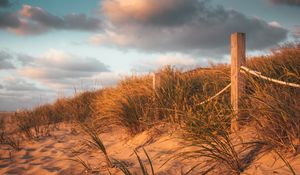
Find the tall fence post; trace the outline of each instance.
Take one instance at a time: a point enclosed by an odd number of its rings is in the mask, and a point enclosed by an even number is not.
[[[161,81],[161,77],[160,73],[153,73],[152,76],[153,80],[152,78],[153,85],[153,89],[155,90],[160,87]]]
[[[157,91],[161,85],[161,75],[158,71],[158,73],[153,73],[152,76],[153,80],[152,78],[153,91],[154,99],[156,99],[157,95]],[[160,118],[160,113],[159,109],[156,102],[155,104],[154,102],[154,116],[155,120],[159,120]]]
[[[244,65],[245,65],[246,60],[245,53],[245,33],[232,33],[231,36],[231,104],[233,108],[234,116],[231,122],[231,129],[233,132],[238,130],[239,128],[238,119],[239,119],[241,115],[240,106],[240,100],[245,88],[245,80],[240,71],[240,67]]]
[[[152,86],[154,91],[156,87],[156,79],[155,81],[156,78],[155,73],[152,73]]]

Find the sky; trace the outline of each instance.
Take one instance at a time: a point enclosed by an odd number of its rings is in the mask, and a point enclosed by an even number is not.
[[[247,55],[266,54],[270,48],[277,47],[284,43],[300,41],[300,0],[162,0],[5,0],[0,0],[0,111],[12,111],[23,108],[31,108],[39,104],[53,102],[57,97],[73,95],[75,91],[101,88],[114,85],[126,75],[150,73],[166,65],[173,65],[179,68],[188,68],[203,67],[213,63],[229,63],[230,39],[231,32],[245,32],[247,39]]]

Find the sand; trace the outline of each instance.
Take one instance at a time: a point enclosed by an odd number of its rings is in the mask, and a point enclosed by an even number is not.
[[[87,149],[83,144],[88,137],[79,129],[69,125],[61,125],[58,129],[52,132],[50,136],[45,136],[35,141],[26,141],[22,142],[20,151],[13,151],[6,145],[0,145],[0,174],[21,174],[36,175],[59,174],[63,175],[70,174],[109,174],[106,166],[105,159],[102,153],[95,149]],[[172,129],[163,125],[132,137],[126,134],[125,130],[119,127],[113,127],[104,133],[99,134],[104,143],[111,158],[126,162],[131,171],[141,174],[136,156],[134,155],[133,150],[137,149],[139,154],[146,163],[146,156],[143,154],[142,147],[147,151],[152,160],[156,175],[179,175],[186,171],[199,162],[205,162],[204,158],[195,158],[187,160],[177,159],[171,160],[163,166],[162,165],[174,155],[180,152],[182,147],[186,145],[182,140],[178,139],[174,128]],[[284,166],[284,162],[273,153],[269,153],[255,157],[254,161],[250,163],[248,168],[243,174],[259,174],[263,175],[270,174],[291,174],[287,167]],[[288,159],[295,171],[300,173],[300,156],[290,156]],[[70,159],[76,159],[77,156],[89,165],[93,170],[87,171],[81,164]],[[225,174],[224,166],[218,163],[218,168],[213,171],[208,174]],[[124,174],[114,167],[108,170],[114,175]],[[189,174],[195,175],[205,169],[198,167]],[[205,164],[210,166],[210,163]]]

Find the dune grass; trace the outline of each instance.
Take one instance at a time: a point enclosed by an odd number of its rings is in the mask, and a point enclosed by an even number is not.
[[[95,148],[101,152],[102,152],[105,158],[107,166],[109,167],[113,167],[112,161],[111,160],[104,145],[102,140],[99,136],[97,131],[96,130],[93,126],[89,126],[86,124],[81,124],[81,127],[84,131],[89,137],[91,139],[87,139],[85,140],[88,147],[89,146],[91,148]]]
[[[27,110],[25,109],[14,113],[13,118],[14,123],[18,126],[17,130],[21,133],[26,137],[30,139],[37,139],[43,136],[50,135],[50,131],[58,127],[61,122],[78,123],[83,123],[93,116],[94,112],[90,107],[95,97],[98,93],[98,91],[93,92],[89,91],[84,92],[76,94],[71,98],[62,98],[58,99],[52,104],[46,104],[38,106],[31,110]]]
[[[249,76],[247,76],[247,86],[248,92],[244,102],[244,109],[255,124],[259,137],[274,148],[286,151],[293,151],[295,154],[300,147],[300,89],[277,84]],[[288,82],[300,84],[300,44],[296,45],[290,45],[273,51],[272,55],[261,58],[256,58],[250,59],[247,63],[248,66],[253,69],[262,73],[262,75]]]
[[[105,123],[116,124],[122,126],[126,128],[129,134],[133,135],[145,130],[149,128],[152,124],[154,119],[153,100],[153,96],[152,81],[151,76],[147,75],[148,76],[139,77],[135,76],[126,78],[119,83],[116,87],[104,89],[101,95],[98,96],[95,101],[95,109],[98,117],[98,121],[105,121]]]
[[[4,118],[0,118],[0,144],[7,145],[14,150],[18,151],[21,150],[21,146],[20,145],[21,141],[19,137],[14,134],[10,133],[8,133],[7,129],[5,127],[5,123]]]
[[[135,154],[138,161],[139,165],[140,172],[137,174],[146,175],[155,175],[155,173],[151,158],[149,156],[146,150],[143,147],[143,151],[146,157],[148,162],[148,166],[142,161],[141,157],[138,153],[137,150],[134,150],[134,154]],[[119,169],[123,172],[124,175],[134,175],[138,173],[131,172],[127,165],[123,162],[115,159],[114,162],[115,167]],[[151,173],[149,173],[149,168],[151,171]]]
[[[199,69],[189,72],[184,72],[171,67],[160,69],[161,85],[153,91],[151,75],[136,76],[126,77],[115,86],[96,91],[77,94],[72,98],[65,98],[59,99],[53,104],[40,106],[30,111],[26,110],[15,114],[15,118],[20,131],[30,138],[38,137],[47,133],[47,126],[64,121],[86,123],[92,122],[96,124],[96,128],[107,127],[107,123],[124,127],[127,131],[132,136],[150,128],[159,122],[167,122],[178,126],[184,133],[184,137],[191,145],[196,145],[199,149],[186,154],[205,156],[222,163],[232,172],[238,174],[245,170],[245,166],[240,155],[239,147],[251,148],[252,143],[241,143],[237,145],[231,141],[230,122],[233,115],[230,103],[230,94],[228,90],[217,98],[207,103],[201,103],[218,92],[230,83],[230,65],[217,65],[207,69]],[[288,152],[299,153],[300,147],[300,93],[298,89],[272,83],[252,76],[246,73],[244,75],[247,81],[241,108],[245,116],[240,122],[242,127],[255,126],[258,141],[281,153]],[[264,56],[251,58],[247,60],[246,66],[261,73],[266,76],[284,81],[300,84],[300,43],[273,50],[272,54]],[[93,137],[93,141],[102,151],[101,140]],[[95,137],[95,132],[90,134]],[[119,163],[120,169],[123,165]]]

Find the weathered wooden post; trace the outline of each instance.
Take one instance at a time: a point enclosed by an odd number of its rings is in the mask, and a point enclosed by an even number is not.
[[[245,65],[246,60],[245,53],[245,33],[234,33],[232,34],[231,35],[231,104],[233,108],[234,112],[234,116],[231,123],[231,129],[233,132],[238,130],[239,128],[238,120],[241,115],[240,106],[240,100],[245,88],[245,80],[242,75],[240,71],[240,67],[244,65]]]
[[[155,89],[155,85],[156,87],[155,82],[156,84],[155,79],[155,73],[152,73],[152,85],[154,91]]]
[[[157,91],[161,85],[161,74],[159,73],[154,73],[152,74],[153,92],[154,98],[152,99],[156,99],[158,97],[157,94],[158,96],[157,92],[159,91]],[[157,103],[154,103],[154,116],[155,120],[159,120],[160,118],[160,111],[157,105]]]
[[[152,79],[153,83],[153,89],[155,90],[160,87],[161,81],[161,77],[160,73],[153,73],[153,81]]]

